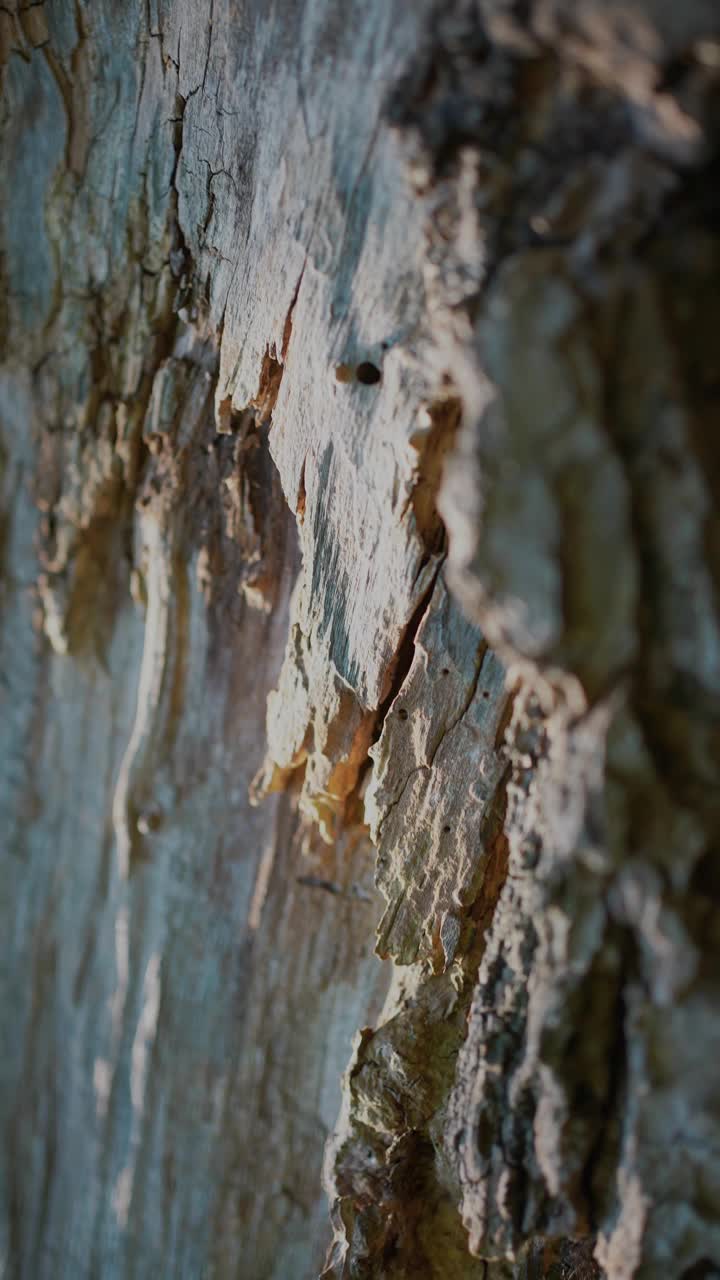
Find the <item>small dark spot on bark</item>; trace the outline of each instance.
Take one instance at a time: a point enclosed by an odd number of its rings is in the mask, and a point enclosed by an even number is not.
[[[357,381],[364,385],[374,385],[380,382],[382,374],[379,368],[371,362],[362,362],[357,366],[356,373]]]
[[[157,810],[152,809],[139,815],[136,824],[138,832],[143,835],[151,834],[158,831],[162,825],[162,814]]]
[[[404,708],[400,708],[398,711],[398,716],[402,721],[406,721],[408,718],[408,711]]]

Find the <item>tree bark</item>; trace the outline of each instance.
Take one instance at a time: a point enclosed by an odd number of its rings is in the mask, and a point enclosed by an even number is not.
[[[2,113],[0,448],[0,822],[4,834],[0,1203],[0,1272],[15,1277],[451,1280],[662,1280],[720,1275],[718,876],[720,726],[720,449],[718,445],[720,14],[713,0],[412,0],[9,0],[0,10]]]

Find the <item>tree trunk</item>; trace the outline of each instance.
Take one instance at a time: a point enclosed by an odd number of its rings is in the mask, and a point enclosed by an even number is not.
[[[717,334],[720,329],[720,17],[715,0],[373,0],[7,0],[0,10],[2,113],[0,449],[0,820],[4,838],[0,1202],[0,1274],[20,1278],[313,1280],[510,1280],[697,1280],[720,1273],[719,982],[720,551]]]

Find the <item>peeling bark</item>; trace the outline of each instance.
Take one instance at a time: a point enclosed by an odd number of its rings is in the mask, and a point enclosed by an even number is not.
[[[720,21],[714,0],[548,0],[359,4],[166,0],[12,0],[1,8],[0,439],[0,809],[7,861],[2,911],[10,951],[1,986],[7,1046],[1,1067],[0,1268],[11,1277],[106,1276],[481,1280],[686,1280],[719,1272],[717,882],[720,655],[716,349],[720,269],[717,196]]]

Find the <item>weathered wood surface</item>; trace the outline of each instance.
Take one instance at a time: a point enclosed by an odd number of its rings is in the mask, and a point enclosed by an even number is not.
[[[0,411],[4,885],[1,1251],[8,1276],[315,1277],[330,1239],[319,1175],[323,1145],[340,1109],[339,1077],[357,1032],[337,1130],[324,1162],[336,1232],[327,1277],[701,1277],[719,1269],[717,909],[719,655],[716,353],[720,268],[716,202],[720,17],[712,0],[430,3],[49,0],[0,9],[4,85]],[[395,962],[392,981],[370,950],[379,918],[378,951]],[[375,382],[355,376],[362,362],[381,371]]]

